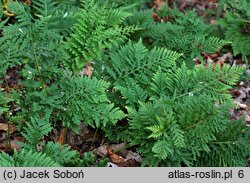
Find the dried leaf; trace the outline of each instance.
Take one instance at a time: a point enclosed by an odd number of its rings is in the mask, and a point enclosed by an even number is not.
[[[57,142],[60,144],[64,144],[65,141],[66,131],[64,127],[61,131],[59,138]]]
[[[6,132],[8,131],[8,125],[9,124],[4,123],[0,123],[0,130],[2,130]],[[16,127],[14,125],[10,125],[10,129],[9,130],[10,130],[10,134],[14,133],[16,131]]]
[[[5,149],[10,148],[12,150],[16,149],[18,151],[22,148],[17,144],[18,140],[11,140],[10,142],[10,146],[9,148],[7,144],[6,143],[6,142],[0,144],[0,149]]]
[[[123,158],[120,156],[114,153],[113,152],[111,149],[108,149],[108,153],[109,157],[113,163],[120,164],[120,163],[124,163],[125,162],[124,158]]]
[[[89,63],[86,63],[85,67],[81,70],[79,74],[83,77],[84,76],[90,76],[91,78],[93,70],[93,69],[92,65],[91,67],[92,62],[87,62]]]
[[[99,147],[95,150],[95,153],[102,157],[106,157],[108,154],[108,146],[107,145],[103,145]]]
[[[130,151],[128,151],[128,153],[126,157],[126,161],[130,159],[135,160],[137,162],[141,163],[142,161],[142,157],[137,153]]]
[[[166,4],[166,0],[154,0],[154,4],[155,4],[157,10],[159,10]]]
[[[242,109],[247,109],[247,105],[236,101],[238,107]]]
[[[118,152],[122,150],[126,149],[126,147],[127,143],[125,142],[122,143],[113,145],[112,144],[110,148],[114,151],[112,152]]]

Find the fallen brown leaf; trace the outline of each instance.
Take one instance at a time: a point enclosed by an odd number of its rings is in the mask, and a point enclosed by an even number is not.
[[[0,144],[0,149],[5,149],[10,148],[12,150],[16,149],[18,151],[22,148],[17,144],[18,140],[11,140],[10,142],[10,146],[9,148],[7,144],[6,143],[6,142]]]
[[[142,161],[142,157],[137,153],[130,151],[128,151],[128,153],[125,160],[126,160],[126,161],[131,159],[137,161],[135,162],[141,163]]]
[[[4,123],[0,123],[0,130],[2,130],[6,132],[8,131],[8,124]],[[10,125],[10,127],[9,131],[10,129],[9,133],[11,134],[15,132],[16,131],[16,127],[14,125]]]
[[[91,67],[92,62],[88,62],[84,65],[86,66],[81,70],[79,74],[83,77],[84,76],[90,76],[91,78],[93,70],[93,69],[92,65]]]
[[[60,144],[64,144],[65,140],[66,133],[66,129],[64,127],[61,131],[59,138],[57,142]]]
[[[159,10],[166,4],[166,0],[154,0],[154,4],[155,4],[157,10]]]
[[[124,158],[123,158],[120,156],[114,153],[113,152],[111,149],[108,149],[108,155],[112,162],[116,164],[124,163],[125,162]]]
[[[102,157],[106,157],[108,154],[108,146],[107,145],[103,145],[99,147],[95,150],[95,152],[96,154]]]
[[[126,149],[126,147],[127,143],[125,142],[123,142],[123,143],[111,145],[110,148],[114,151],[112,152],[116,152]]]

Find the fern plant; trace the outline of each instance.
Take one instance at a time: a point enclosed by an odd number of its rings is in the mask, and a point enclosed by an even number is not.
[[[39,118],[38,116],[32,117],[30,121],[26,123],[26,127],[22,128],[25,129],[21,133],[25,139],[25,143],[19,143],[22,149],[19,153],[15,148],[13,157],[3,152],[0,155],[0,167],[48,167],[71,166],[96,166],[95,162],[97,158],[92,154],[90,152],[86,154],[81,158],[75,150],[71,150],[71,147],[67,145],[62,145],[57,143],[51,142],[46,142],[43,140],[45,136],[47,136],[52,129],[50,124],[48,120],[49,114],[43,118]],[[106,165],[104,160],[100,161],[100,166],[104,166]]]
[[[62,101],[62,106],[66,106],[62,110],[58,112],[58,118],[63,121],[64,126],[70,127],[72,129],[77,132],[80,122],[83,121],[94,128],[105,127],[116,123],[116,122],[124,117],[124,113],[118,108],[114,106],[114,104],[110,102],[106,94],[106,91],[109,85],[109,83],[103,80],[99,80],[95,78],[85,77],[74,77],[74,76],[63,80],[60,84],[61,91],[63,92]]]
[[[176,52],[167,50],[163,48],[158,48],[156,47],[149,51],[146,47],[142,45],[142,40],[134,44],[131,42],[126,45],[121,47],[119,52],[114,51],[109,54],[111,59],[103,63],[104,70],[99,70],[100,74],[99,75],[104,79],[111,82],[115,89],[109,96],[111,100],[116,103],[122,103],[124,100],[129,98],[128,103],[137,105],[139,99],[144,100],[148,97],[144,91],[148,89],[147,86],[151,79],[153,73],[160,67],[166,68],[170,68],[175,64],[175,60],[182,55]],[[120,104],[120,107],[124,108],[125,104]],[[119,95],[122,91],[123,96]],[[119,98],[119,100],[116,99]]]
[[[49,115],[47,115],[47,116],[41,119],[37,116],[31,117],[30,122],[26,123],[26,125],[23,129],[23,132],[21,132],[22,135],[26,140],[28,144],[28,146],[35,148],[40,142],[43,137],[49,133],[52,129],[51,125],[49,122]]]
[[[50,121],[50,113],[47,113],[46,116],[42,117],[36,116],[30,118],[30,121],[26,122],[25,127],[24,126],[21,133],[25,140],[25,142],[19,142],[19,143],[22,148],[21,154],[29,152],[31,156],[42,156],[41,163],[39,159],[37,161],[32,161],[32,158],[27,164],[19,165],[22,166],[43,166],[39,164],[42,163],[43,159],[53,160],[54,164],[50,165],[48,164],[44,164],[44,166],[51,166],[55,164],[57,166],[65,166],[73,161],[80,161],[79,155],[76,151],[72,151],[70,150],[70,146],[66,145],[62,145],[57,143],[51,142],[46,142],[42,139],[46,136],[52,131],[52,129]],[[20,161],[24,161],[21,156]],[[14,153],[14,157],[15,159],[15,155],[19,155]],[[16,166],[20,166],[17,164],[13,165]],[[30,164],[28,163],[34,163],[34,165]]]
[[[76,22],[76,17],[74,13],[72,12],[78,11],[79,7],[78,3],[73,1],[66,1],[40,0],[36,0],[32,2],[31,11],[33,15],[34,13],[34,17],[49,17],[48,24],[47,23],[48,28],[58,32],[64,35],[65,37],[69,35],[70,31],[70,29]]]
[[[34,6],[37,6],[36,8],[37,12],[33,16],[32,8],[21,3],[17,2],[12,2],[9,6],[10,11],[15,14],[15,19],[12,25],[7,26],[7,20],[3,22],[3,35],[0,39],[1,44],[0,47],[1,55],[0,53],[1,60],[0,64],[1,68],[1,76],[6,77],[6,69],[13,66],[20,66],[22,69],[19,74],[21,78],[18,83],[20,87],[17,91],[21,109],[21,112],[26,119],[28,119],[38,113],[43,114],[48,110],[51,112],[56,108],[60,108],[59,102],[60,94],[57,89],[57,82],[63,74],[60,65],[63,59],[62,53],[63,47],[62,43],[64,36],[63,36],[69,27],[61,25],[59,29],[56,25],[60,25],[61,20],[57,18],[61,12],[59,11],[53,15],[47,12],[52,12],[55,8],[59,9],[57,5],[51,1],[34,1]],[[38,3],[42,3],[44,6],[38,6]],[[64,16],[64,20],[68,19]],[[60,15],[63,18],[63,14]]]
[[[181,67],[177,67],[175,63],[180,54],[162,49],[158,49],[149,50],[140,42],[122,47],[117,51],[111,53],[111,59],[105,68],[103,78],[113,81],[113,87],[117,93],[110,93],[110,98],[115,101],[119,98],[120,102],[119,105],[125,105],[129,120],[127,125],[122,129],[119,127],[106,130],[106,134],[111,138],[116,139],[122,139],[131,143],[131,145],[138,145],[137,149],[144,157],[143,166],[193,166],[200,163],[200,158],[209,153],[215,147],[211,144],[219,143],[221,139],[219,134],[226,133],[231,124],[228,112],[233,105],[231,96],[227,92],[237,81],[244,68],[226,66],[222,67],[218,66],[214,68],[211,65],[207,67],[201,66],[190,70],[184,63]],[[231,145],[239,143],[237,147],[248,148],[241,152],[237,149],[231,154],[235,154],[239,159],[235,159],[228,154],[226,157],[219,157],[227,164],[220,164],[214,163],[213,166],[242,166],[246,163],[247,157],[250,153],[248,143],[249,129],[244,128],[246,131],[231,141],[229,136],[225,136],[222,142],[227,142]],[[230,146],[218,147],[217,151],[226,152],[225,148],[229,148],[233,150]],[[203,166],[211,166],[211,164],[203,162]],[[114,131],[117,131],[117,137],[114,138]],[[225,158],[231,158],[235,160],[229,161]],[[233,122],[239,124],[242,122]]]
[[[128,35],[136,30],[135,26],[129,26],[123,27],[122,23],[130,14],[126,12],[119,9],[109,9],[106,4],[101,6],[93,1],[86,1],[83,6],[85,6],[80,11],[78,16],[78,20],[77,24],[73,28],[74,33],[71,36],[66,43],[66,52],[68,63],[74,70],[79,70],[84,66],[86,62],[90,62],[97,59],[100,59],[105,49],[109,49],[113,46],[117,46],[125,40]]]
[[[72,161],[80,161],[79,156],[76,151],[70,151],[68,146],[64,147],[58,144],[42,142],[42,140],[52,129],[51,124],[53,120],[51,113],[61,109],[60,104],[60,100],[61,94],[57,87],[57,82],[52,84],[53,81],[58,81],[62,74],[60,63],[63,57],[61,52],[63,36],[68,29],[69,24],[66,26],[61,24],[62,20],[66,21],[68,18],[61,14],[61,19],[58,18],[60,13],[58,6],[51,1],[33,1],[33,6],[37,6],[35,15],[32,14],[32,8],[22,3],[16,2],[11,2],[8,7],[10,11],[14,13],[15,17],[13,24],[7,26],[8,19],[0,23],[3,35],[0,39],[1,44],[0,47],[1,52],[0,56],[1,60],[0,64],[1,68],[1,77],[7,77],[6,74],[7,69],[14,66],[18,66],[22,67],[22,71],[18,73],[22,79],[18,84],[16,89],[8,87],[8,81],[5,80],[2,86],[6,87],[9,91],[10,101],[12,101],[12,107],[18,104],[19,110],[14,112],[13,116],[8,115],[6,120],[15,120],[18,128],[25,139],[25,142],[20,144],[23,149],[19,152],[16,151],[12,157],[2,152],[0,157],[5,160],[0,166],[64,166]],[[1,113],[12,113],[9,108],[10,103],[6,99],[1,103]],[[64,153],[59,156],[63,159],[52,160],[56,155],[48,150],[50,148],[60,150]],[[43,152],[38,152],[37,145],[44,146]],[[45,12],[51,12],[51,9],[55,9],[59,10],[53,15]],[[14,119],[20,115],[22,120]],[[45,6],[38,6],[38,3],[41,3]],[[26,121],[25,124],[20,121]],[[61,154],[57,151],[57,155]],[[1,94],[5,93],[1,91]]]
[[[14,155],[13,156],[9,156],[9,155],[3,152],[0,155],[0,159],[1,161],[0,166],[3,167],[59,167],[60,165],[55,161],[49,157],[44,154],[43,154],[40,152],[36,152],[31,150],[27,151],[25,149],[20,152],[14,151]]]
[[[242,166],[246,165],[246,160],[249,153],[249,144],[244,143],[244,141],[249,141],[249,131],[250,130],[246,129],[244,120],[240,120],[242,121],[231,121],[228,125],[226,129],[223,133],[219,133],[216,137],[217,141],[209,144],[210,150],[211,151],[207,153],[203,153],[196,162],[195,166],[224,166],[222,167],[231,166]],[[247,157],[245,158],[238,158],[240,157]]]
[[[232,1],[228,1],[224,4],[226,13],[224,18],[220,20],[220,24],[225,31],[225,38],[230,41],[232,42],[233,54],[237,55],[241,54],[245,61],[248,55],[249,57],[250,53],[250,49],[245,45],[249,45],[250,41],[250,8],[250,3],[248,0],[244,0],[240,1],[238,0],[234,0]]]
[[[152,18],[152,11],[143,11],[136,14],[128,20],[128,24],[133,24],[137,25],[142,28],[141,35],[147,40],[144,42],[149,42],[155,46],[155,45],[167,48],[167,49],[174,50],[180,53],[183,53],[183,58],[179,61],[180,65],[183,61],[190,67],[194,66],[193,58],[198,58],[201,62],[203,59],[200,53],[205,52],[209,54],[214,53],[219,50],[224,46],[231,43],[230,42],[216,37],[212,37],[208,34],[209,26],[202,21],[202,19],[198,18],[194,11],[188,11],[184,13],[180,13],[175,9],[168,11],[167,16],[169,20],[165,22],[155,22]]]

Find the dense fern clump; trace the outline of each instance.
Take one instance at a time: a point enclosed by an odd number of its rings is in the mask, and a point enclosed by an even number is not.
[[[235,0],[231,1],[227,1],[225,4],[226,14],[224,19],[221,19],[220,25],[225,29],[225,35],[226,39],[232,42],[233,51],[234,55],[242,54],[243,58],[250,55],[250,50],[248,46],[245,46],[250,44],[250,2],[247,0]]]
[[[51,15],[51,12],[54,12],[55,7],[53,7],[54,3],[51,1],[33,1],[34,5],[36,8],[37,12],[34,16],[29,6],[25,6],[21,3],[16,2],[12,2],[9,6],[9,11],[13,12],[17,21],[12,25],[7,26],[3,26],[7,20],[2,22],[0,26],[3,30],[2,32],[4,36],[0,38],[1,66],[1,74],[6,72],[6,68],[10,67],[24,64],[37,70],[37,75],[42,72],[51,72],[51,68],[58,63],[61,58],[62,54],[60,50],[61,48],[60,44],[63,38],[60,34],[64,34],[68,30],[71,24],[67,22],[73,22],[73,15],[69,15],[63,18],[65,12],[59,11]],[[42,2],[42,5],[37,5]],[[53,73],[49,73],[48,76]]]
[[[180,55],[180,54],[164,50],[148,50],[140,42],[135,44],[130,44],[111,54],[111,60],[110,65],[106,67],[108,77],[114,78],[114,88],[121,93],[113,97],[119,96],[120,100],[124,100],[128,114],[129,121],[128,125],[124,131],[119,131],[118,138],[124,138],[133,145],[139,145],[138,151],[144,155],[143,165],[150,166],[182,166],[180,165],[193,166],[200,163],[198,159],[210,153],[215,147],[218,152],[222,151],[227,154],[221,158],[221,163],[203,162],[203,166],[243,166],[246,162],[250,149],[246,142],[249,135],[249,129],[231,139],[229,130],[231,122],[228,112],[233,105],[231,97],[227,92],[231,87],[239,78],[244,69],[239,67],[219,66],[213,68],[211,64],[209,67],[202,66],[192,69],[188,69],[185,64],[178,68],[174,62]],[[240,152],[236,149],[231,148],[235,143],[238,147],[247,148]],[[213,146],[221,143],[228,143],[224,146]],[[242,122],[234,121],[237,127]],[[222,140],[220,134],[226,134]],[[234,159],[234,153],[239,159]]]
[[[22,3],[16,2],[11,2],[8,7],[9,11],[13,12],[16,19],[12,25],[7,25],[8,18],[0,24],[4,36],[0,38],[1,61],[0,63],[1,77],[7,77],[7,69],[20,66],[21,70],[18,74],[22,77],[17,84],[17,90],[10,88],[6,80],[1,86],[7,87],[7,91],[1,88],[0,102],[1,106],[0,113],[10,123],[15,123],[26,141],[21,143],[22,152],[15,152],[13,158],[2,153],[0,157],[6,159],[0,166],[69,166],[85,166],[87,160],[90,165],[94,157],[85,157],[81,159],[76,151],[71,151],[69,146],[60,145],[42,140],[52,131],[52,124],[59,122],[57,116],[63,111],[65,115],[60,116],[60,119],[66,119],[67,113],[64,111],[68,105],[63,101],[66,97],[73,98],[61,94],[64,92],[72,95],[75,100],[78,93],[70,93],[72,88],[78,85],[80,90],[82,81],[88,80],[92,91],[96,86],[96,91],[103,87],[103,92],[108,84],[106,83],[98,85],[99,81],[94,84],[90,78],[70,78],[71,83],[67,85],[68,83],[59,82],[64,75],[65,72],[62,67],[63,57],[62,51],[64,47],[62,43],[69,32],[69,29],[74,22],[75,18],[72,8],[78,9],[75,7],[70,7],[63,3],[60,4],[54,1],[42,1],[38,0],[33,2],[32,6],[26,6]],[[110,122],[113,123],[124,114],[117,109],[105,99],[104,94],[97,100],[93,99],[93,104],[101,104],[92,110],[101,110],[94,113],[91,111],[92,118],[85,117],[90,125],[98,124],[100,126]],[[76,117],[68,118],[64,125],[69,126],[76,131],[80,121],[74,121]],[[80,103],[89,100],[82,97],[83,100],[77,104],[72,106],[71,112],[76,115],[81,116],[80,120],[85,120],[78,111],[78,104],[83,105]],[[108,114],[111,111],[110,115],[103,116],[98,122],[94,121],[97,117],[97,113],[100,116],[103,112]],[[10,103],[17,109],[14,115],[9,107]],[[31,159],[24,163],[28,157],[24,156],[27,152]],[[91,92],[89,92],[89,97],[93,97],[95,93],[91,96]],[[64,90],[63,85],[69,87]],[[32,158],[38,158],[33,161]]]

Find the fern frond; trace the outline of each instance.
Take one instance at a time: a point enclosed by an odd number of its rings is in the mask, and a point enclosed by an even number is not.
[[[212,150],[208,153],[202,153],[201,158],[200,156],[199,161],[196,162],[196,166],[212,166],[229,167],[246,166],[248,157],[250,153],[250,148],[248,144],[245,144],[245,141],[249,141],[250,136],[250,132],[249,128],[245,128],[245,123],[242,119],[238,121],[232,121],[223,132],[218,134],[217,139],[217,140],[210,143],[209,144],[209,148]]]
[[[27,46],[29,41],[30,40],[26,39],[27,35],[26,29],[25,27],[30,25],[31,16],[30,16],[28,12],[27,14],[24,7],[21,3],[17,2],[11,2],[9,6],[10,10],[16,14],[16,18],[19,20],[18,25],[15,25],[3,26],[6,22],[8,19],[5,21],[1,22],[2,26],[3,33],[4,37],[0,37],[0,53],[1,51],[0,57],[1,63],[0,61],[1,75],[3,76],[8,68],[14,66],[21,65],[23,60],[25,56],[24,52],[27,51]]]
[[[175,12],[171,16],[171,12],[176,10],[170,10],[170,15],[168,17],[172,20],[167,22],[155,23],[145,23],[148,25],[144,26],[143,24],[140,26],[144,27],[142,34],[143,37],[148,39],[148,38],[152,39],[153,45],[161,46],[170,50],[174,50],[180,53],[183,53],[183,58],[180,59],[178,63],[186,62],[187,67],[194,67],[193,58],[200,57],[200,52],[206,52],[213,53],[220,49],[224,46],[232,42],[227,41],[214,37],[208,37],[207,30],[209,29],[209,25],[206,25],[201,19],[197,17],[196,13],[193,11],[188,11],[182,14],[175,15]],[[137,23],[140,24],[140,22]]]
[[[250,37],[248,32],[248,28],[250,21],[249,22],[250,15],[249,10],[250,6],[250,2],[247,0],[240,0],[242,1],[237,0],[234,0],[230,1],[225,1],[224,4],[226,12],[224,18],[220,20],[220,24],[225,30],[225,35],[226,39],[232,42],[233,54],[235,55],[242,54],[243,59],[245,57],[250,55],[250,49],[245,45],[249,45],[250,41]]]
[[[78,69],[82,68],[85,63],[93,60],[100,59],[103,53],[104,49],[108,49],[114,46],[118,46],[118,44],[124,41],[128,35],[136,30],[135,26],[126,27],[122,27],[122,23],[130,14],[119,9],[114,9],[112,10],[104,6],[97,6],[99,5],[92,2],[90,4],[86,4],[84,8],[80,11],[78,21],[73,28],[74,32],[71,36],[66,43],[67,45],[66,54],[68,55],[68,59],[73,59],[73,68]]]
[[[202,66],[196,68],[190,69],[184,64],[179,68],[175,66],[166,69],[164,73],[161,66],[150,79],[150,82],[144,87],[150,90],[145,90],[149,97],[143,102],[138,101],[137,105],[129,105],[128,109],[130,140],[133,145],[139,143],[142,147],[137,149],[144,154],[148,166],[158,165],[170,165],[185,163],[190,167],[205,153],[211,153],[211,143],[217,140],[217,135],[225,131],[229,121],[229,117],[228,110],[233,106],[231,97],[228,92],[232,85],[238,80],[241,73],[244,69],[239,67],[235,67],[225,66],[225,68],[218,66],[214,68],[210,65],[206,67]],[[139,78],[130,81],[137,85],[144,82]],[[114,84],[120,88],[123,95],[124,87],[119,86],[125,82]],[[156,156],[155,164],[148,160],[153,156]],[[151,147],[151,152],[144,149],[149,146]],[[163,143],[166,147],[160,147]]]
[[[30,151],[22,150],[21,152],[17,152],[15,149],[14,153],[14,157],[13,155],[14,162],[16,167],[58,167],[60,166],[59,163],[58,163],[51,158],[45,154],[39,152],[35,152],[32,150],[28,150]]]
[[[114,80],[118,82],[128,77],[141,78],[142,81],[145,77],[145,84],[148,81],[149,73],[157,71],[158,67],[162,67],[162,70],[166,70],[168,68],[172,67],[175,63],[176,59],[182,55],[176,52],[167,50],[163,48],[158,48],[156,47],[151,50],[149,50],[143,45],[141,40],[135,44],[129,43],[125,47],[121,47],[119,51],[111,53],[111,62],[112,66],[106,68],[107,72],[112,78]]]
[[[13,167],[15,163],[13,158],[4,152],[2,151],[0,155],[0,167]]]
[[[16,151],[16,149],[14,150],[14,154],[13,156],[9,156],[9,155],[3,152],[0,155],[0,161],[1,159],[0,166],[3,167],[59,167],[60,165],[45,154],[36,152],[32,150],[27,151],[27,150],[24,149],[19,152]]]
[[[146,128],[152,132],[152,134],[147,137],[149,138],[158,138],[164,135],[164,133],[165,129],[163,125],[153,125],[155,126],[148,127]]]
[[[233,42],[229,41],[223,40],[217,37],[208,37],[204,44],[205,46],[205,47],[204,51],[209,54],[215,53],[217,51],[226,45],[228,45],[232,43]]]
[[[134,84],[134,80],[130,78],[127,78],[126,83],[126,87],[121,85],[117,85],[116,84],[115,89],[120,91],[122,95],[122,98],[126,100],[126,104],[132,106],[136,107],[138,102],[138,101],[145,102],[148,97],[148,93],[139,85],[135,83]]]
[[[53,0],[33,0],[32,2],[32,6],[36,11],[38,14],[44,17],[46,17],[50,15],[52,15],[56,12],[57,8],[58,2]]]
[[[165,140],[157,141],[154,145],[152,149],[152,152],[154,152],[156,157],[158,157],[164,160],[165,159],[170,155],[168,154],[173,154],[173,150],[167,140],[167,139]]]
[[[114,106],[109,100],[106,93],[107,89],[108,89],[109,83],[103,80],[100,80],[96,78],[83,77],[71,77],[60,82],[60,87],[64,94],[62,101],[63,101],[63,105],[67,107],[59,113],[59,117],[63,122],[64,125],[72,128],[76,131],[78,131],[78,126],[81,120],[82,120],[92,127],[100,127],[98,126],[104,127],[107,125],[111,125],[115,123],[120,119],[124,118],[124,113]]]
[[[70,163],[71,161],[78,160],[79,156],[76,151],[71,151],[70,148],[72,147],[68,146],[59,144],[58,143],[48,142],[43,148],[42,152],[61,165],[64,166]]]
[[[24,127],[23,132],[21,132],[21,133],[27,142],[31,145],[36,146],[39,142],[43,136],[47,135],[52,129],[51,124],[50,124],[48,119],[42,118],[42,119],[37,116],[33,116],[35,117],[31,117],[30,122],[27,122],[26,125],[28,126]]]

